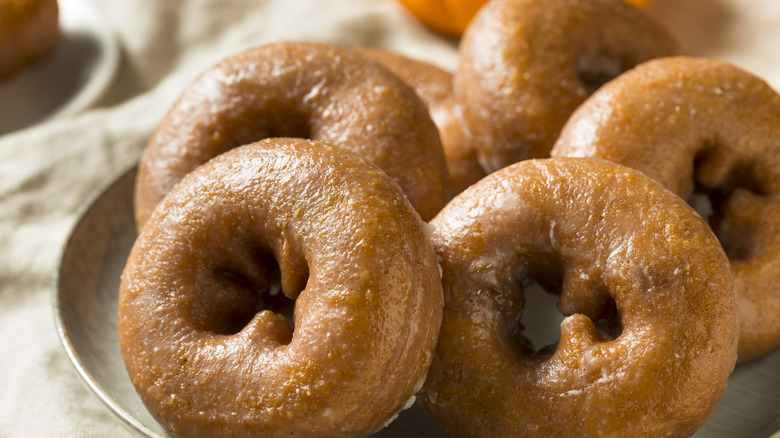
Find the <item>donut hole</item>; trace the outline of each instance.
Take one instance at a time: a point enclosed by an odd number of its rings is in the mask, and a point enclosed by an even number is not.
[[[558,292],[550,291],[533,279],[528,279],[523,286],[525,305],[520,318],[519,330],[514,334],[514,338],[523,345],[530,348],[537,353],[542,350],[557,344],[560,339],[560,325],[564,317],[557,307],[558,297]]]
[[[595,44],[591,42],[580,49],[576,58],[575,65],[577,76],[580,82],[584,87],[588,95],[591,94],[613,79],[634,66],[636,62],[631,61],[625,56],[605,50],[605,45],[599,44]],[[584,41],[583,44],[589,43]]]
[[[622,333],[623,328],[616,303],[610,295],[602,305],[600,315],[594,318],[591,318],[594,322],[595,327],[601,332],[609,336],[609,338],[614,339],[618,338]]]
[[[560,326],[564,318],[575,313],[581,313],[591,319],[598,330],[605,334],[605,338],[614,339],[620,336],[622,329],[619,313],[614,299],[601,288],[597,288],[586,298],[588,304],[579,306],[573,310],[561,311],[561,293],[562,287],[548,278],[539,281],[535,278],[527,278],[523,285],[525,304],[519,322],[519,330],[514,334],[514,338],[522,345],[533,350],[534,354],[541,355],[552,353],[560,340],[561,335]]]
[[[263,252],[257,256],[258,261],[256,270],[250,275],[241,272],[235,268],[225,267],[216,269],[215,274],[219,278],[225,296],[219,300],[219,308],[214,309],[213,313],[214,317],[209,326],[210,331],[223,335],[232,335],[241,332],[259,312],[267,310],[285,317],[291,332],[294,328],[294,316],[295,300],[288,297],[282,292],[280,284],[280,270],[271,252]]]
[[[311,139],[313,135],[309,120],[301,110],[290,105],[284,105],[280,102],[274,102],[271,106],[278,109],[278,111],[271,111],[267,108],[247,110],[246,114],[235,120],[223,120],[219,128],[219,132],[212,134],[212,138],[217,139],[222,146],[220,150],[224,152],[233,148],[270,138],[292,138]]]
[[[706,151],[697,155],[694,162],[695,174],[693,189],[687,200],[690,205],[707,221],[730,259],[735,260],[745,260],[752,257],[755,244],[755,239],[752,235],[755,228],[747,224],[743,226],[739,224],[730,222],[733,218],[728,215],[736,196],[746,197],[765,197],[769,194],[766,186],[757,176],[760,172],[755,172],[755,166],[749,163],[738,163],[732,166],[722,179],[715,184],[705,181],[701,169],[706,166],[711,157],[710,153]]]
[[[588,95],[591,94],[600,88],[605,84],[619,75],[627,69],[622,60],[617,57],[594,53],[586,53],[578,56],[576,65],[578,79],[585,88]]]

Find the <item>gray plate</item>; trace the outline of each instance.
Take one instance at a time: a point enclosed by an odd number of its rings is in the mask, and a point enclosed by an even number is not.
[[[139,437],[161,437],[168,436],[143,406],[128,377],[118,347],[116,309],[120,275],[136,236],[132,200],[136,169],[131,169],[99,194],[83,212],[64,249],[55,285],[53,304],[58,333],[66,351],[76,370],[88,387],[117,417],[130,432]],[[696,437],[780,437],[780,350],[763,359],[737,368],[731,378],[728,387],[708,422],[696,433]],[[528,292],[525,326],[537,329],[527,334],[535,343],[544,344],[555,341],[559,334],[560,315],[554,308],[554,297],[541,293]],[[416,404],[375,437],[445,437]]]

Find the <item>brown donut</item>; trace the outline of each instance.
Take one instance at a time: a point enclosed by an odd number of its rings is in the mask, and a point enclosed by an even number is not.
[[[548,156],[560,130],[571,113],[590,93],[607,80],[648,59],[676,54],[680,51],[674,40],[646,14],[621,0],[490,0],[478,13],[467,29],[459,47],[460,60],[454,78],[455,98],[461,108],[466,130],[472,134],[480,162],[487,173],[524,159]]]
[[[449,175],[437,131],[423,103],[406,84],[382,66],[351,50],[313,43],[278,43],[255,48],[230,57],[210,68],[189,86],[156,130],[141,158],[136,189],[136,215],[139,226],[144,223],[154,207],[174,184],[191,170],[215,156],[234,147],[269,137],[298,137],[318,139],[356,152],[376,164],[397,181],[423,219],[431,219],[449,198]]]
[[[375,165],[344,149],[304,140],[276,139],[233,149],[192,172],[170,191],[139,234],[122,277],[118,318],[120,346],[131,379],[146,406],[167,430],[178,436],[349,437],[367,435],[386,425],[401,408],[408,407],[421,387],[433,352],[441,318],[442,299],[439,269],[426,226],[397,185]],[[271,302],[288,299],[273,295],[274,283],[280,282],[283,295],[294,300],[294,330]]]
[[[453,194],[459,193],[483,177],[485,173],[477,159],[476,151],[471,143],[469,134],[463,131],[459,107],[454,104],[452,73],[426,62],[414,59],[389,51],[372,48],[360,48],[361,52],[384,65],[411,86],[424,102],[438,128],[452,184]]]
[[[438,345],[420,400],[445,431],[457,437],[569,437],[688,436],[709,416],[726,384],[736,359],[737,335],[734,280],[725,254],[705,222],[684,201],[638,171],[603,160],[563,158],[528,160],[495,172],[454,198],[431,223],[436,228],[432,238],[442,264],[445,305]],[[559,294],[558,309],[566,316],[562,322],[560,343],[536,351],[530,347],[518,322],[524,305],[523,286],[531,279]],[[598,329],[594,322],[606,321],[608,329]]]
[[[22,67],[48,54],[53,50],[60,38],[59,19],[59,10],[57,0],[0,0],[0,78],[8,77]]]
[[[602,157],[640,170],[686,199],[705,194],[712,199],[713,214],[709,218],[710,224],[729,256],[737,280],[740,327],[739,357],[741,362],[756,358],[780,347],[780,177],[780,95],[762,80],[735,66],[721,61],[683,57],[675,57],[648,62],[618,78],[593,95],[571,118],[552,152],[557,156],[581,156]]]

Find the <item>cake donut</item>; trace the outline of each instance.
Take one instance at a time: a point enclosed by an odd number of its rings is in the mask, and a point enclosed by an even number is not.
[[[140,160],[135,197],[137,222],[141,227],[155,206],[173,185],[191,170],[213,157],[234,147],[270,137],[295,137],[316,139],[354,151],[380,167],[399,184],[423,219],[431,219],[450,197],[449,177],[437,129],[420,99],[408,85],[381,65],[354,51],[317,43],[275,43],[251,49],[227,58],[207,70],[188,87],[167,114],[150,140]]]
[[[48,54],[53,50],[60,38],[59,19],[59,10],[57,0],[0,0],[0,78],[8,77],[23,66]]]
[[[766,83],[752,74],[726,62],[688,57],[672,57],[652,61],[639,66],[602,88],[576,111],[564,129],[552,152],[555,156],[584,156],[605,158],[642,171],[679,195],[692,201],[702,196],[710,197],[712,212],[703,211],[730,258],[737,282],[740,326],[739,358],[741,362],[759,357],[780,346],[780,201],[780,96]]]
[[[460,109],[455,103],[453,93],[452,73],[432,64],[389,51],[375,48],[360,48],[361,52],[382,64],[412,87],[428,108],[432,119],[438,128],[451,180],[453,194],[459,193],[486,175],[480,165],[469,135],[462,128]]]
[[[454,76],[454,95],[463,115],[464,129],[474,137],[474,146],[483,169],[488,173],[521,160],[548,156],[560,130],[571,113],[585,98],[603,83],[637,64],[649,59],[678,54],[680,49],[674,39],[659,25],[644,13],[622,0],[491,0],[480,10],[466,30],[459,46],[459,64]]]
[[[319,142],[296,139],[269,139],[228,151],[193,171],[174,187],[155,210],[134,245],[121,280],[118,314],[119,345],[130,376],[145,405],[160,423],[175,436],[351,437],[368,435],[387,424],[400,409],[410,406],[422,385],[435,347],[442,311],[440,275],[427,228],[395,182],[378,168],[354,153]],[[290,316],[281,301],[292,299],[294,310]],[[274,296],[275,284],[281,283],[281,292]]]
[[[424,407],[448,434],[457,437],[574,437],[689,436],[711,413],[736,362],[737,338],[734,279],[726,256],[706,223],[683,200],[638,171],[600,159],[550,158],[524,161],[496,171],[457,196],[430,222],[436,228],[431,238],[442,265],[445,308],[438,344],[420,399]],[[559,343],[535,350],[524,337],[520,319],[524,304],[523,287],[532,279],[558,295],[558,308],[564,316]]]

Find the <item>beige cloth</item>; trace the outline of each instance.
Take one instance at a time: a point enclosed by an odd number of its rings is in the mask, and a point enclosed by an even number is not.
[[[273,41],[288,40],[318,41],[344,45],[368,45],[388,47],[451,68],[457,63],[454,42],[435,36],[408,17],[393,0],[144,0],[127,1],[93,0],[117,35],[123,51],[121,66],[101,104],[76,116],[47,123],[0,137],[0,352],[0,437],[111,437],[128,436],[121,425],[81,383],[57,339],[51,308],[52,280],[63,244],[83,202],[96,190],[135,163],[153,129],[185,85],[204,68],[223,57],[247,47]],[[776,48],[780,41],[780,2],[773,0],[655,0],[650,11],[663,18],[689,47],[701,54],[732,60],[768,79],[776,88],[780,86],[780,61]]]

